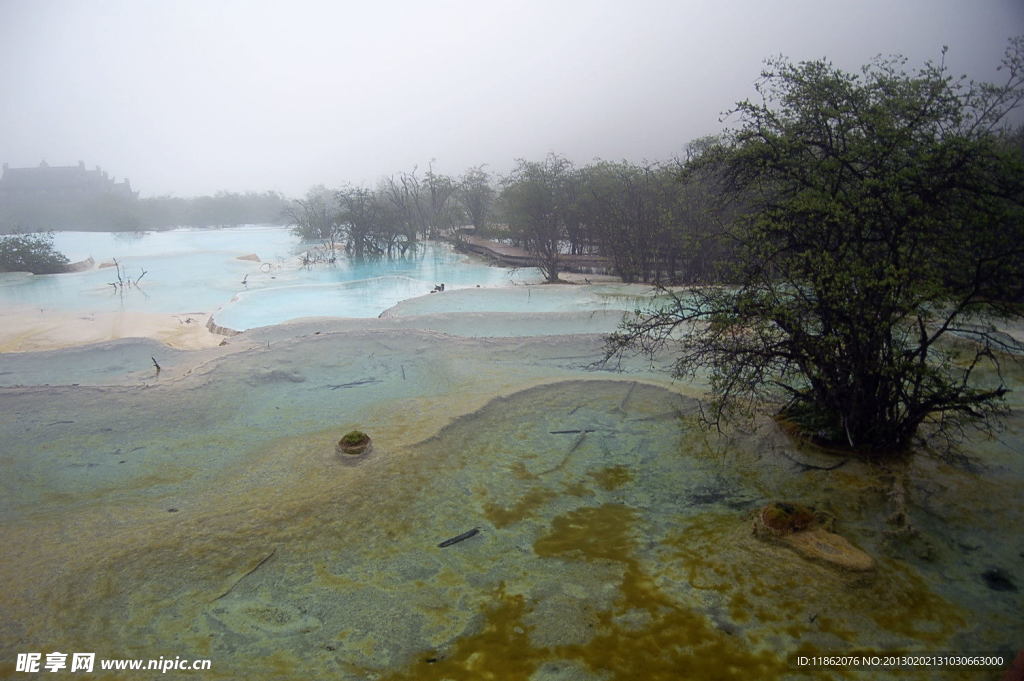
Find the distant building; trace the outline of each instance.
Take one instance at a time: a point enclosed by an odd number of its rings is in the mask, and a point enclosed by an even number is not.
[[[38,167],[26,168],[10,168],[7,163],[3,163],[3,173],[0,179],[0,203],[51,201],[81,201],[106,196],[114,196],[127,199],[136,199],[139,193],[132,190],[128,178],[118,183],[98,166],[93,170],[87,170],[84,163],[80,160],[77,166],[49,166],[44,160]]]
[[[76,166],[51,167],[44,161],[36,168],[12,168],[5,162],[0,177],[0,233],[15,231],[41,231],[57,229],[114,230],[135,229],[140,223],[138,193],[133,191],[128,179],[118,182],[97,166],[94,170],[87,170],[83,161]]]

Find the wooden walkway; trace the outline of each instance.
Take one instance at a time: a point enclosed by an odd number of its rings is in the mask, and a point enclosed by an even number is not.
[[[468,251],[496,261],[504,265],[515,267],[537,267],[539,262],[538,258],[524,249],[469,235],[462,235],[452,240],[456,245]],[[592,274],[614,274],[614,267],[610,259],[603,256],[564,254],[559,257],[562,271]]]

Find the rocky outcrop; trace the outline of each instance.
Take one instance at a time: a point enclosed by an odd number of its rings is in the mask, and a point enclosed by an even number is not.
[[[867,571],[874,568],[875,563],[872,557],[854,546],[842,536],[820,528],[813,528],[807,530],[793,533],[780,538],[781,543],[791,547],[804,557],[825,562],[852,571]]]
[[[216,323],[212,315],[211,314],[206,323],[206,327],[211,333],[229,337],[237,335],[241,333],[240,331],[221,326]]]
[[[79,272],[91,269],[95,266],[95,261],[91,256],[84,260],[68,264],[65,268],[65,271],[69,273],[75,272]]]
[[[874,569],[875,563],[873,558],[852,544],[842,536],[831,531],[834,519],[828,514],[803,505],[783,502],[774,502],[756,511],[754,521],[754,534],[761,538],[788,546],[805,558],[822,562],[851,571],[868,571]]]

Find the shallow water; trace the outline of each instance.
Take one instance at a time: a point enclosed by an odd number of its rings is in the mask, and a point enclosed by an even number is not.
[[[427,295],[406,300],[383,312],[382,317],[389,318],[444,313],[467,313],[486,312],[523,313],[570,312],[582,310],[599,311],[630,311],[651,303],[650,289],[642,286],[623,284],[603,284],[599,285],[552,285],[493,289],[481,292],[474,289],[446,292],[442,295]]]
[[[130,339],[52,352],[0,354],[0,594],[0,677],[32,678],[13,671],[17,652],[94,651],[99,658],[210,658],[209,679],[581,679],[994,678],[990,669],[812,670],[797,668],[794,657],[876,651],[1012,656],[1024,640],[1024,539],[1024,421],[1019,391],[1011,394],[1006,429],[992,437],[972,433],[961,455],[920,452],[906,465],[872,466],[793,443],[768,421],[752,432],[707,433],[697,426],[697,402],[707,383],[668,381],[669,356],[601,368],[602,336],[651,294],[626,285],[513,287],[507,271],[468,262],[444,247],[425,247],[414,258],[306,269],[282,263],[296,243],[283,229],[163,233],[111,242],[130,266],[146,264],[145,295],[111,298],[102,281],[111,270],[54,277],[5,277],[0,299],[83,309],[96,305],[182,308],[225,304],[215,317],[221,325],[252,329],[211,350],[178,352],[153,341]],[[878,560],[869,575],[847,574],[751,536],[751,512],[776,499],[800,501],[836,515],[838,531]],[[914,537],[890,536],[888,493],[897,474],[905,479]],[[354,427],[371,433],[375,448],[365,461],[342,460],[335,450],[337,438]],[[1011,386],[1024,385],[1024,371],[1009,364]],[[444,548],[437,544],[473,529],[479,533]],[[267,265],[235,259],[257,249]],[[444,280],[445,293],[417,295]],[[197,673],[168,673],[160,678],[201,678]]]
[[[26,276],[19,273],[0,275],[0,305],[83,311],[137,310],[164,313],[212,312],[224,305],[229,327],[240,330],[306,316],[375,317],[401,300],[429,293],[440,282],[449,289],[464,287],[498,287],[541,280],[536,268],[513,270],[489,266],[459,254],[446,244],[424,243],[404,257],[353,259],[341,255],[336,263],[301,267],[299,257],[317,246],[302,242],[286,227],[248,226],[208,230],[186,229],[144,233],[60,232],[54,234],[54,246],[74,261],[93,256],[97,268],[73,274]],[[116,268],[99,266],[115,260],[122,265],[122,277],[140,284],[120,291],[110,284],[119,280]],[[260,261],[240,260],[239,256],[255,254]]]
[[[620,373],[595,370],[600,336],[469,338],[416,329],[372,328],[398,320],[368,320],[366,324],[313,322],[252,331],[212,351],[171,353],[159,378],[143,363],[153,344],[131,340],[76,350],[0,357],[0,367],[24,387],[0,388],[4,601],[0,671],[11,677],[16,651],[96,651],[99,657],[209,657],[212,679],[522,679],[835,678],[835,673],[798,671],[791,657],[866,649],[1010,655],[1024,638],[1021,591],[994,591],[982,575],[995,567],[1024,586],[1021,498],[1024,469],[1022,420],[1016,411],[998,438],[971,440],[974,461],[917,456],[905,472],[918,540],[894,543],[886,538],[888,472],[851,460],[832,470],[836,457],[796,446],[768,423],[755,433],[718,436],[696,428],[695,408],[703,386],[667,382],[662,367],[627,359]],[[835,513],[838,531],[879,560],[871,577],[849,575],[751,537],[750,510],[777,498],[803,501]],[[339,436],[355,426],[372,433],[374,452],[357,466],[344,463],[333,450]],[[994,671],[921,670],[849,672],[847,678],[992,678]],[[41,386],[47,370],[63,362],[75,366],[80,386]],[[437,544],[476,526],[480,534],[443,549]]]

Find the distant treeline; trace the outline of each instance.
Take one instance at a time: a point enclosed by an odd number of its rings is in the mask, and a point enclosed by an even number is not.
[[[509,174],[496,177],[478,165],[455,177],[439,173],[431,166],[385,177],[375,187],[353,186],[331,189],[319,185],[288,206],[287,221],[302,238],[324,244],[311,258],[330,260],[337,248],[357,257],[403,253],[421,239],[449,235],[458,237],[464,227],[473,226],[474,233],[521,247],[533,254],[548,281],[557,281],[566,254],[603,256],[609,260],[615,273],[625,281],[676,284],[736,281],[740,274],[739,244],[752,210],[747,192],[737,190],[734,156],[744,150],[746,142],[729,134],[692,141],[681,156],[666,162],[638,163],[597,160],[580,168],[556,153],[535,161],[519,159]],[[1024,163],[1024,127],[992,135],[992,143]],[[873,160],[859,161],[865,168]]]
[[[305,240],[323,244],[307,253],[307,259],[333,262],[337,250],[356,257],[403,254],[423,239],[458,236],[471,226],[474,233],[524,248],[534,255],[547,280],[557,282],[566,254],[607,257],[613,271],[626,281],[672,284],[736,281],[739,221],[751,211],[743,192],[734,191],[736,180],[728,159],[744,147],[735,138],[705,137],[689,144],[681,156],[666,162],[638,163],[597,160],[580,168],[556,153],[535,161],[519,159],[507,175],[493,175],[478,165],[455,177],[436,171],[433,165],[387,176],[372,187],[347,185],[340,188],[314,187],[302,199],[290,200],[277,192],[223,193],[192,198],[160,197],[139,200],[110,195],[78,203],[52,202],[0,207],[0,233],[69,229],[116,231],[169,228],[179,226],[214,227],[247,224],[287,224]],[[1004,131],[994,142],[1024,161],[1024,131]]]
[[[30,199],[0,204],[0,232],[34,232],[54,230],[123,231],[172,228],[179,226],[207,227],[230,226],[245,224],[281,224],[289,203],[288,199],[279,193],[269,191],[261,193],[251,192],[243,193],[221,192],[211,196],[183,198],[169,196],[137,199],[112,194],[75,200],[40,200]]]
[[[731,208],[714,200],[718,180],[712,170],[687,170],[688,162],[714,142],[708,138],[690,144],[685,158],[663,163],[595,162],[580,168],[554,153],[539,161],[518,160],[510,174],[496,178],[479,165],[455,177],[436,172],[431,165],[424,173],[415,169],[384,178],[374,187],[314,188],[290,206],[287,220],[303,238],[325,244],[319,256],[327,259],[336,248],[357,256],[404,253],[420,239],[459,234],[462,227],[473,226],[474,233],[528,249],[534,255],[547,279],[556,282],[565,254],[604,256],[624,281],[709,281],[719,278],[719,265],[730,258],[730,244],[724,232]]]
[[[232,226],[246,224],[281,224],[290,201],[278,192],[268,191],[261,193],[250,192],[244,193],[220,192],[213,195],[190,198],[164,197],[139,199],[139,217],[143,227],[191,226],[200,227]]]

